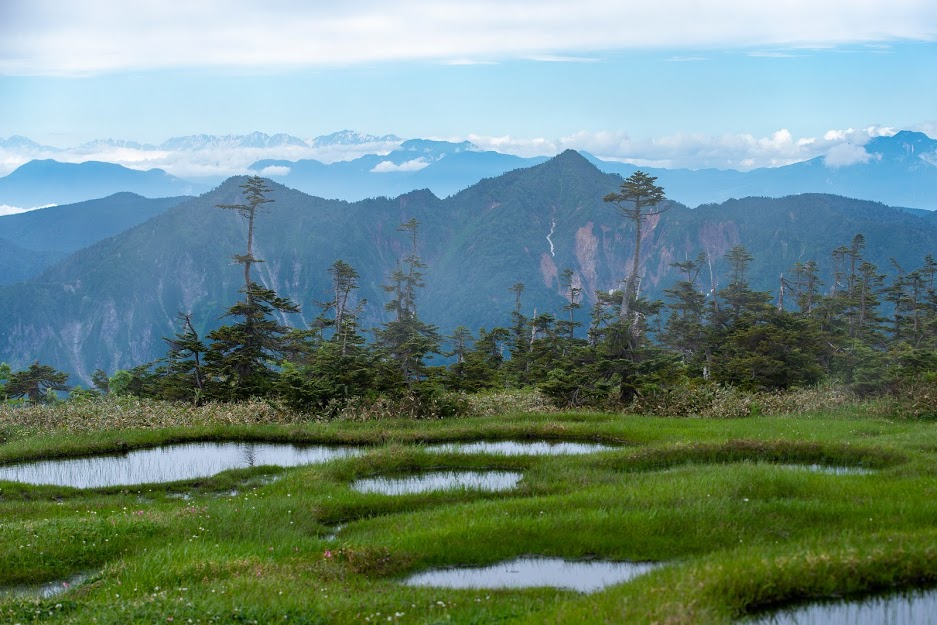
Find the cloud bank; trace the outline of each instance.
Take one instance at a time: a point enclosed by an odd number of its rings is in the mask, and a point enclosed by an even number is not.
[[[418,171],[428,166],[431,163],[421,157],[398,164],[388,160],[382,161],[370,170],[371,173],[411,172]]]
[[[707,135],[701,134],[679,134],[648,138],[634,138],[628,132],[582,131],[558,138],[473,135],[429,138],[457,143],[469,140],[476,148],[527,157],[556,155],[566,149],[584,151],[604,160],[626,162],[641,166],[695,169],[711,168],[744,170],[781,166],[823,156],[826,167],[835,168],[866,162],[875,157],[863,147],[874,137],[895,135],[896,128],[872,126],[862,129],[833,129],[818,137],[795,137],[789,130],[781,129],[762,137],[746,134]],[[106,161],[141,170],[159,168],[182,178],[220,180],[233,175],[257,173],[250,165],[264,159],[287,161],[313,159],[326,163],[351,160],[367,154],[386,155],[400,145],[398,141],[322,147],[286,145],[266,148],[232,147],[169,150],[152,148],[107,147],[102,141],[94,152],[83,147],[45,151],[41,148],[28,149],[0,148],[0,176],[6,175],[29,160],[49,158],[64,162]],[[387,158],[372,168],[372,173],[415,172],[431,164],[422,156],[398,163]],[[270,165],[258,172],[266,176],[286,176],[292,169],[287,165]],[[923,124],[916,129],[937,137],[937,125]]]
[[[51,204],[35,207],[30,207],[26,208],[0,204],[0,216],[13,215],[55,206],[55,204]]]
[[[558,139],[471,135],[465,137],[480,148],[525,156],[552,155],[567,149],[586,151],[602,159],[626,162],[641,166],[698,169],[707,168],[749,170],[757,168],[783,166],[821,156],[825,157],[827,166],[836,167],[867,161],[872,158],[863,147],[872,137],[893,135],[897,130],[889,127],[872,126],[862,129],[830,130],[821,137],[795,137],[785,128],[763,137],[747,134],[706,135],[702,134],[677,134],[653,138],[634,138],[625,132],[598,132],[582,131]]]
[[[782,2],[659,0],[655,2],[609,2],[605,0],[489,0],[401,0],[391,3],[374,0],[346,3],[234,0],[204,0],[182,3],[167,3],[138,0],[85,0],[79,3],[56,0],[10,0],[0,5],[0,73],[11,75],[83,75],[154,68],[213,67],[330,66],[387,61],[428,60],[443,62],[487,62],[518,57],[551,62],[593,60],[595,53],[612,50],[677,48],[682,49],[825,46],[907,40],[932,41],[937,37],[937,4],[930,0],[786,0]]]

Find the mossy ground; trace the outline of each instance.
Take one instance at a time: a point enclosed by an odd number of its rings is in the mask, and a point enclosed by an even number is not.
[[[308,467],[235,470],[210,478],[173,483],[88,490],[0,482],[0,586],[22,586],[87,574],[87,581],[54,598],[0,597],[0,622],[101,623],[362,623],[517,623],[724,623],[762,606],[814,597],[937,584],[937,429],[933,423],[852,416],[839,409],[835,414],[731,419],[682,419],[594,413],[513,414],[434,421],[391,420],[308,424],[292,418],[268,425],[221,419],[180,424],[123,422],[106,430],[5,425],[8,441],[0,447],[0,462],[126,449],[187,440],[271,440],[372,445],[368,454]],[[551,589],[509,590],[453,590],[403,587],[397,580],[406,573],[441,565],[484,565],[526,554],[671,563],[635,580],[589,595]],[[444,469],[504,469],[524,473],[516,490],[493,493],[462,491],[393,496],[358,493],[349,487],[356,478]],[[597,440],[620,445],[617,449],[583,456],[509,457],[426,453],[421,446],[432,441],[527,439]],[[874,468],[868,475],[833,475],[789,468],[793,463]]]

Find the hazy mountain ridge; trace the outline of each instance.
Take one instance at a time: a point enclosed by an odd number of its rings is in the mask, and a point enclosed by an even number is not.
[[[0,285],[21,282],[39,274],[42,270],[64,258],[68,254],[60,251],[44,251],[27,249],[7,239],[0,238]],[[2,232],[2,222],[0,222],[0,232]]]
[[[377,136],[347,129],[309,139],[304,139],[285,133],[278,133],[271,135],[258,131],[242,135],[234,134],[222,135],[204,134],[186,135],[171,137],[158,144],[146,143],[131,140],[110,138],[93,140],[67,148],[61,148],[40,144],[22,135],[14,135],[6,139],[0,137],[0,148],[53,151],[58,152],[71,150],[88,151],[104,148],[127,148],[147,151],[154,150],[198,150],[241,147],[252,148],[266,148],[280,146],[292,146],[321,147],[333,145],[354,145],[376,143],[404,142],[404,140],[392,134]]]
[[[122,192],[104,198],[68,205],[61,205],[14,215],[0,216],[0,233],[6,240],[0,244],[5,261],[0,261],[0,284],[11,284],[33,277],[67,254],[119,233],[151,218],[186,199],[186,197],[146,198],[127,192]]]
[[[440,197],[449,196],[483,179],[500,175],[511,170],[530,166],[546,161],[546,157],[525,158],[488,151],[481,151],[469,142],[454,143],[424,140],[409,140],[385,155],[367,155],[355,159],[328,164],[312,159],[296,161],[266,159],[256,162],[249,168],[255,173],[266,176],[289,187],[317,196],[353,201],[382,196],[394,197],[412,189],[427,188]]]
[[[447,330],[459,324],[475,329],[507,324],[514,299],[509,286],[524,282],[524,312],[557,312],[565,301],[559,292],[558,272],[570,267],[587,300],[578,320],[585,322],[594,291],[619,288],[633,250],[633,232],[602,196],[617,189],[621,178],[601,172],[577,153],[568,151],[546,162],[482,181],[444,200],[425,190],[351,203],[312,197],[272,182],[270,211],[258,216],[255,253],[266,261],[258,267],[257,280],[302,304],[304,313],[287,320],[298,327],[318,314],[314,301],[325,299],[329,287],[328,266],[339,258],[351,263],[361,275],[359,296],[366,299],[364,326],[372,326],[385,320],[383,282],[407,247],[397,225],[413,217],[420,221],[420,252],[429,266],[418,304],[421,316]],[[216,208],[216,204],[240,202],[240,179],[234,178],[203,196],[185,201],[139,226],[78,251],[26,283],[0,288],[0,359],[21,366],[37,358],[85,378],[98,366],[109,371],[139,364],[161,355],[178,311],[192,312],[201,333],[220,324],[219,315],[237,299],[240,277],[229,258],[244,248],[244,225],[234,213]],[[868,241],[866,257],[886,273],[892,256],[907,269],[919,266],[925,254],[937,250],[937,220],[875,203],[817,194],[780,198],[748,198],[691,209],[677,203],[645,228],[643,293],[656,298],[678,277],[669,264],[706,252],[713,260],[714,280],[723,285],[722,254],[739,242],[755,254],[751,275],[754,288],[772,289],[793,263],[817,260],[824,280],[829,280],[830,252],[861,231]],[[667,178],[657,181],[667,189]]]
[[[28,138],[21,135],[13,135],[6,139],[0,138],[0,148],[14,150],[39,151],[57,152],[62,149],[54,147],[40,144]]]
[[[116,164],[94,161],[79,163],[65,163],[47,159],[30,161],[0,180],[0,203],[23,207],[32,207],[53,204],[68,204],[105,197],[118,192],[128,192],[147,197],[168,197],[199,194],[207,190],[205,186],[178,178],[160,169],[142,171],[130,169]]]
[[[545,161],[547,157],[524,158],[498,152],[481,150],[469,142],[458,143],[419,139],[402,140],[394,135],[376,136],[345,130],[308,140],[284,134],[268,135],[258,132],[247,135],[196,135],[172,138],[154,149],[151,159],[158,163],[180,154],[192,155],[193,182],[177,182],[174,188],[150,190],[129,184],[135,170],[116,170],[104,181],[102,172],[85,171],[85,178],[97,177],[97,193],[67,195],[66,189],[76,187],[59,183],[64,172],[47,172],[48,181],[31,174],[28,187],[17,187],[14,182],[24,168],[35,170],[41,161],[29,162],[0,180],[0,204],[24,207],[84,200],[128,190],[150,196],[200,193],[223,181],[216,173],[222,161],[229,171],[251,171],[311,194],[352,201],[379,196],[393,197],[415,188],[428,188],[439,196],[449,196],[485,178]],[[750,196],[780,197],[801,193],[827,193],[883,202],[890,205],[929,210],[937,209],[937,142],[922,133],[903,131],[889,137],[876,137],[863,146],[843,144],[841,151],[786,166],[745,171],[707,169],[695,170],[640,167],[649,173],[668,180],[668,196],[688,206]],[[81,153],[106,156],[109,151],[131,149],[132,142],[108,140],[84,145]],[[627,163],[607,161],[586,155],[601,170],[626,177],[640,168]],[[41,186],[59,188],[55,195]],[[308,154],[323,154],[312,158],[301,158]]]
[[[401,143],[405,140],[393,134],[377,136],[346,129],[325,135],[318,136],[312,139],[307,139],[305,143],[312,147],[322,147],[340,145],[346,146],[379,143]]]

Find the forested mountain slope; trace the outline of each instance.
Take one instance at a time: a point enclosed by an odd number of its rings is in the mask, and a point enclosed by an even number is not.
[[[397,226],[410,218],[419,219],[419,252],[427,264],[426,287],[418,295],[419,316],[448,330],[462,324],[474,330],[508,324],[515,296],[508,288],[522,281],[524,312],[557,312],[564,303],[558,274],[568,267],[583,290],[588,307],[579,313],[583,322],[595,292],[619,288],[634,249],[634,231],[602,197],[618,189],[622,179],[599,171],[578,153],[568,151],[542,164],[483,181],[444,200],[427,191],[414,191],[394,199],[380,198],[353,203],[316,198],[272,183],[271,203],[257,219],[255,255],[267,261],[258,266],[258,281],[302,305],[303,313],[287,321],[299,327],[317,315],[316,301],[328,299],[328,265],[341,258],[360,272],[360,297],[367,299],[363,321],[366,328],[385,320],[383,284],[408,245]],[[27,283],[0,288],[0,359],[19,367],[38,359],[87,379],[96,367],[111,371],[147,362],[165,352],[164,336],[172,336],[177,312],[191,312],[200,332],[216,327],[224,310],[236,300],[243,277],[230,258],[244,249],[245,225],[235,213],[216,206],[241,202],[240,178],[233,178],[207,194],[185,202],[125,232],[79,251]],[[917,267],[937,246],[937,221],[879,204],[826,195],[803,195],[778,199],[750,198],[690,209],[677,203],[647,224],[642,256],[642,294],[658,296],[679,277],[670,264],[705,252],[713,263],[703,282],[724,286],[724,254],[737,243],[746,246],[755,257],[750,278],[754,288],[773,289],[794,262],[818,261],[821,278],[829,280],[831,252],[862,232],[868,244],[863,257],[889,272],[891,257],[904,267]],[[666,189],[667,179],[656,181]]]

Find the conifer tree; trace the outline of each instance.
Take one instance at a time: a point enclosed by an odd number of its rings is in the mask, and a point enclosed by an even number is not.
[[[11,398],[25,398],[31,403],[47,403],[53,398],[56,391],[69,391],[68,374],[57,370],[50,366],[34,362],[28,369],[15,372],[10,375],[3,392]]]
[[[164,338],[169,347],[161,382],[161,395],[168,399],[192,400],[198,406],[205,395],[205,375],[203,369],[203,362],[206,346],[201,340],[192,322],[191,315],[186,313],[179,313],[177,317],[182,328],[171,338]]]
[[[375,331],[378,345],[398,367],[406,384],[410,386],[425,374],[424,359],[431,353],[439,353],[440,338],[436,326],[423,322],[418,316],[416,308],[416,292],[425,285],[422,270],[426,267],[418,253],[418,222],[414,218],[400,225],[399,230],[408,234],[410,241],[410,250],[390,276],[390,282],[383,287],[391,296],[384,309],[393,313],[394,318]]]
[[[700,253],[696,259],[670,264],[683,273],[683,279],[664,291],[673,301],[661,340],[662,344],[678,352],[684,363],[698,368],[702,372],[704,353],[708,351],[706,343],[705,310],[706,297],[698,284],[698,278],[706,262],[706,253]]]
[[[251,276],[252,265],[263,261],[254,257],[253,244],[255,219],[263,205],[273,201],[266,196],[271,191],[263,178],[252,176],[242,186],[245,204],[218,205],[221,209],[234,210],[248,221],[246,253],[233,256],[235,261],[243,266],[244,278],[243,299],[230,307],[224,316],[238,320],[233,324],[223,326],[209,333],[208,337],[212,342],[206,354],[206,371],[211,379],[211,391],[223,399],[242,399],[267,394],[276,375],[272,365],[279,360],[288,348],[286,338],[290,329],[277,321],[274,315],[299,312],[298,306],[288,299],[280,297],[275,291],[254,282]]]
[[[4,362],[0,362],[0,402],[4,402],[8,400],[9,396],[6,389],[9,379],[12,374],[12,369],[8,363]]]
[[[631,221],[635,229],[635,243],[631,269],[626,281],[620,312],[620,318],[623,323],[630,325],[634,334],[640,333],[640,325],[636,319],[632,320],[637,295],[644,222],[650,217],[661,214],[670,208],[662,204],[666,197],[663,188],[655,184],[657,178],[640,171],[637,171],[622,183],[619,192],[605,195],[603,201],[614,204],[622,216]]]

